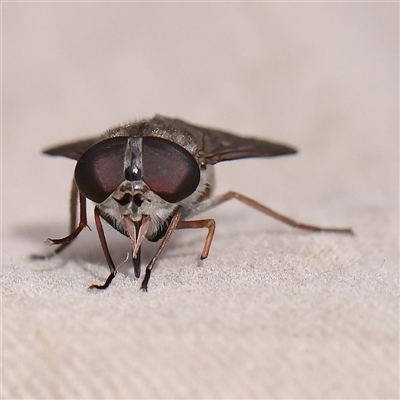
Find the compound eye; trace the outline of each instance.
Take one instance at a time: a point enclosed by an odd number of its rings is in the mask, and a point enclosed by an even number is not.
[[[200,170],[196,160],[186,149],[171,141],[156,137],[143,137],[143,179],[150,188],[159,196],[170,203],[176,203],[186,198],[194,192],[198,185],[200,180]]]
[[[124,160],[127,143],[127,137],[114,137],[102,141],[94,145],[84,152],[77,162],[75,170],[75,181],[80,192],[86,197],[96,203],[101,203],[118,187],[125,178],[124,167]]]

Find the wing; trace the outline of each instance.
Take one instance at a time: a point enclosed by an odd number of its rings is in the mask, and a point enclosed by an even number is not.
[[[245,158],[258,157],[270,157],[291,154],[295,154],[297,150],[287,145],[260,139],[241,137],[224,131],[196,126],[181,120],[164,117],[160,115],[156,115],[153,119],[147,121],[151,130],[157,128],[173,132],[183,131],[190,135],[197,144],[198,149],[198,155],[203,158],[208,164],[214,164],[223,161]],[[76,160],[91,146],[107,137],[115,135],[117,130],[119,135],[137,135],[143,120],[123,127],[118,127],[113,130],[109,130],[103,135],[45,149],[43,153],[55,156],[62,156]]]
[[[103,136],[98,136],[95,138],[93,138],[77,141],[70,143],[53,147],[43,150],[43,153],[46,154],[56,156],[62,156],[76,160],[78,160],[83,153],[90,147],[97,142],[103,139]]]
[[[281,143],[277,143],[261,139],[241,137],[224,131],[196,126],[178,119],[171,119],[157,115],[153,118],[163,121],[164,125],[169,125],[187,132],[191,135],[198,145],[199,150],[198,154],[204,158],[210,164],[215,164],[219,162],[224,161],[244,158],[259,157],[270,157],[297,153],[297,149]]]

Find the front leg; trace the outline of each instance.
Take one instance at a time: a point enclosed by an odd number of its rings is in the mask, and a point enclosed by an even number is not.
[[[107,279],[103,285],[92,284],[88,289],[106,289],[110,285],[112,281],[115,277],[117,273],[117,270],[115,266],[110,253],[108,247],[101,222],[99,209],[96,205],[94,212],[95,222],[98,233],[102,248],[104,253],[110,270],[110,274]]]
[[[141,285],[141,290],[147,292],[148,283],[151,275],[152,270],[156,261],[157,261],[160,256],[166,245],[170,239],[173,232],[177,227],[179,223],[182,216],[182,210],[179,206],[176,210],[174,215],[170,223],[163,239],[157,251],[149,263],[146,268],[145,275]]]

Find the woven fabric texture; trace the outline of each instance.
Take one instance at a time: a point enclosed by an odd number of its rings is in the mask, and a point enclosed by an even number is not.
[[[256,3],[2,2],[2,306],[2,399],[265,398],[399,398],[398,175],[398,59],[398,3]],[[202,215],[216,220],[216,233],[208,260],[199,260],[206,233],[205,229],[177,231],[154,270],[147,293],[141,293],[129,262],[124,262],[131,243],[104,223],[109,246],[120,272],[107,291],[88,291],[89,284],[102,283],[108,274],[89,205],[89,225],[70,248],[53,259],[30,261],[29,254],[51,251],[42,242],[48,237],[63,237],[68,231],[69,190],[75,162],[41,155],[42,148],[102,133],[107,128],[158,113],[241,134],[285,142],[299,149],[297,156],[227,162],[216,166],[217,195],[232,189],[299,221],[325,226],[352,227],[357,236],[304,232],[279,223],[233,200]],[[147,242],[142,255],[148,261],[157,247]]]

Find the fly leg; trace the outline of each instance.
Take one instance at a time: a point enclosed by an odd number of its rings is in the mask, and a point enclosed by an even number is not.
[[[117,270],[115,266],[110,253],[108,247],[101,222],[100,217],[100,213],[98,208],[96,205],[94,213],[95,222],[102,248],[108,264],[110,270],[110,274],[103,285],[92,284],[88,289],[107,289],[110,284],[117,274]]]
[[[208,232],[205,241],[202,253],[201,254],[201,260],[205,259],[208,256],[215,230],[215,223],[214,219],[206,219],[202,220],[180,221],[176,229],[191,229],[204,228],[208,228]]]
[[[353,235],[354,234],[352,230],[348,228],[327,228],[301,223],[300,223],[277,212],[276,212],[269,208],[245,196],[233,191],[228,192],[211,200],[205,201],[199,205],[198,209],[193,210],[193,214],[199,213],[215,207],[229,200],[234,198],[251,207],[256,210],[261,212],[286,224],[296,228],[317,232],[328,232],[349,234]]]
[[[80,233],[87,225],[86,199],[83,195],[79,193],[75,182],[73,182],[71,191],[70,208],[70,234],[64,238],[56,239],[52,239],[48,238],[45,242],[47,245],[59,245],[54,252],[48,255],[32,255],[31,258],[34,259],[46,259],[54,256],[64,250],[68,246],[72,243],[72,242]],[[77,227],[76,225],[77,211],[77,201],[79,197],[80,209],[80,219]]]
[[[176,210],[174,215],[171,221],[159,247],[155,254],[146,267],[145,276],[142,282],[140,289],[147,292],[148,283],[150,278],[153,267],[156,262],[170,239],[173,232],[177,227],[180,221],[182,214],[182,210],[179,206]]]

